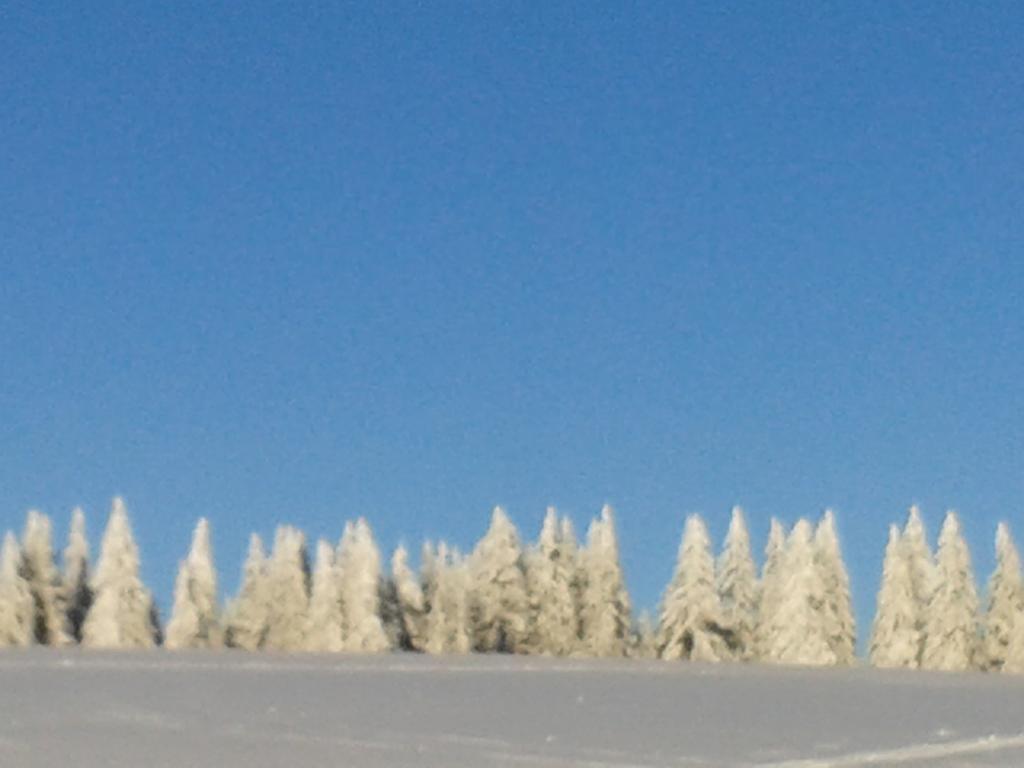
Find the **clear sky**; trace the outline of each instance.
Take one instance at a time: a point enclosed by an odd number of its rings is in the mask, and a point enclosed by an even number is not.
[[[1018,3],[749,3],[728,11],[713,3],[400,3],[114,5],[8,5],[0,19],[0,526],[20,528],[26,509],[39,506],[65,528],[72,505],[85,505],[95,546],[113,494],[125,495],[143,554],[145,576],[165,606],[195,518],[209,516],[225,588],[234,592],[247,534],[290,521],[314,536],[339,536],[345,518],[367,515],[383,547],[437,536],[471,547],[498,502],[532,539],[548,503],[572,515],[581,529],[606,500],[617,508],[624,565],[636,603],[653,607],[671,571],[685,514],[700,511],[720,541],[733,503],[746,507],[759,550],[772,514],[788,522],[835,507],[865,631],[889,523],[920,501],[933,536],[946,507],[961,509],[981,578],[987,577],[994,525],[1006,517],[1024,539],[1024,16]]]

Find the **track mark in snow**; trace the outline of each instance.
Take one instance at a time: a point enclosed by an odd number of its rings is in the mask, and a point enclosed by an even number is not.
[[[611,762],[566,756],[548,756],[531,754],[500,752],[485,753],[484,758],[497,761],[500,766],[514,763],[529,766],[556,766],[560,768],[658,768],[658,766],[647,763],[635,763]]]
[[[469,746],[476,746],[492,748],[512,748],[512,744],[505,740],[486,737],[452,733],[444,733],[433,737],[437,742]]]
[[[825,758],[801,759],[788,761],[759,764],[761,768],[854,768],[858,766],[901,764],[965,755],[989,753],[1012,749],[1024,749],[1024,734],[1001,736],[992,735],[976,739],[912,745],[888,750],[859,752]]]
[[[88,714],[84,720],[98,727],[119,726],[133,726],[155,730],[178,731],[184,730],[184,726],[178,721],[158,712],[141,710],[130,711],[101,709]]]

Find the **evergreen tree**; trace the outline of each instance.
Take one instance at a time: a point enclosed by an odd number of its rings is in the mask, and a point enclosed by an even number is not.
[[[170,649],[204,648],[216,648],[221,646],[223,640],[219,622],[217,600],[217,579],[214,567],[208,520],[201,518],[196,525],[187,558],[180,563],[175,585],[174,602],[171,618],[167,626],[165,644]]]
[[[345,629],[338,570],[336,563],[335,548],[328,542],[321,539],[317,544],[305,638],[307,651],[332,653],[341,652],[345,647]]]
[[[239,593],[226,610],[226,622],[225,643],[229,647],[252,651],[259,649],[265,645],[269,618],[269,585],[268,564],[261,538],[254,532],[250,537],[248,553],[243,568],[243,575]]]
[[[988,603],[985,620],[985,646],[986,666],[997,671],[1005,665],[1012,635],[1024,633],[1024,583],[1022,579],[1020,558],[1006,523],[1001,522],[997,529],[995,549],[996,555],[996,567],[990,579],[988,590]]]
[[[490,528],[474,550],[471,560],[471,575],[473,599],[471,607],[471,619],[476,650],[483,652],[523,652],[527,638],[529,605],[520,539],[514,526],[499,506],[493,512]]]
[[[340,547],[339,561],[342,575],[342,601],[345,608],[348,651],[376,653],[391,650],[391,641],[384,624],[381,602],[385,581],[382,575],[381,556],[366,519],[360,518],[351,529],[350,548]]]
[[[927,614],[928,619],[922,665],[926,669],[956,671],[969,669],[977,662],[979,655],[978,601],[968,548],[961,534],[958,518],[951,510],[946,517],[940,534],[936,562],[937,573]]]
[[[425,642],[425,628],[427,607],[422,586],[408,563],[408,554],[404,546],[399,546],[393,554],[391,564],[392,578],[398,610],[399,628],[397,646],[405,650],[423,650]]]
[[[929,622],[928,614],[936,579],[934,558],[928,543],[919,508],[915,504],[910,509],[902,537],[909,569],[917,613],[917,625],[920,644],[917,656],[917,666],[921,667]]]
[[[381,581],[381,557],[370,528],[365,519],[359,518],[353,526],[347,528],[339,547],[338,559],[341,575],[341,593],[345,616],[346,638],[346,651],[362,653],[378,653],[390,650],[389,641],[382,622],[380,607]]]
[[[432,654],[466,654],[474,648],[470,622],[469,590],[470,576],[468,565],[457,550],[451,550],[442,542],[430,559],[431,578],[429,611],[426,617],[424,650]]]
[[[152,647],[160,636],[152,598],[139,577],[139,553],[131,531],[126,508],[122,499],[115,498],[101,545],[97,567],[92,579],[93,602],[84,622],[82,644],[91,647],[119,649]]]
[[[741,507],[735,506],[732,511],[730,524],[721,555],[717,563],[716,584],[721,606],[722,625],[735,658],[746,660],[755,656],[756,615],[758,599],[758,586],[756,568],[751,554],[749,534]]]
[[[703,520],[697,514],[687,517],[681,542],[674,576],[663,597],[657,639],[658,654],[661,658],[673,660],[686,659],[705,661],[720,661],[732,656],[723,624],[721,608],[715,586],[714,562],[709,535]]]
[[[569,655],[576,649],[578,642],[578,613],[574,593],[574,581],[576,577],[576,566],[573,547],[562,540],[563,527],[554,508],[548,508],[537,545],[528,554],[527,582],[532,616],[530,636],[527,646],[531,652],[547,655]]]
[[[582,557],[585,576],[581,609],[582,651],[588,655],[603,657],[619,657],[627,655],[631,628],[631,609],[629,597],[625,587],[621,568],[613,513],[610,506],[605,505],[599,518],[593,521],[588,530],[587,545]]]
[[[290,651],[301,650],[305,647],[304,636],[309,605],[309,570],[304,533],[290,526],[279,526],[276,532],[273,552],[267,567],[266,585],[267,589],[267,628],[263,646],[271,650]]]
[[[1005,658],[1000,669],[1002,673],[1020,674],[1024,673],[1024,634],[1020,622],[1015,622],[1014,627],[1008,638],[1008,642],[1005,651]]]
[[[64,614],[65,635],[76,643],[81,642],[83,624],[93,599],[91,588],[89,584],[89,547],[86,535],[84,514],[81,508],[76,508],[72,514],[68,543],[62,554],[63,566],[59,596],[59,604]]]
[[[421,552],[420,583],[423,595],[424,617],[424,644],[426,636],[427,617],[432,610],[437,587],[439,571],[439,564],[438,547],[430,541],[425,541],[422,547]],[[470,611],[472,611],[472,595],[468,593],[467,598],[470,604]],[[471,590],[471,584],[467,584],[467,590]]]
[[[570,586],[575,614],[574,643],[573,654],[579,654],[583,649],[582,632],[582,609],[586,579],[585,567],[581,551],[572,520],[567,516],[563,516],[559,522],[559,537],[566,567],[570,572]]]
[[[826,510],[815,532],[814,545],[816,562],[824,584],[825,596],[823,614],[827,636],[838,665],[852,665],[855,660],[856,631],[851,599],[849,578],[843,559],[835,524],[833,510]]]
[[[30,645],[34,638],[34,604],[32,594],[28,583],[19,571],[21,555],[17,541],[13,534],[9,532],[5,535],[0,556],[0,647],[22,647]]]
[[[782,524],[773,517],[770,522],[769,534],[765,550],[764,563],[759,593],[757,615],[757,628],[755,640],[755,657],[761,660],[769,660],[772,646],[774,642],[773,631],[774,624],[773,620],[777,612],[784,586],[782,570],[786,537]]]
[[[909,562],[904,541],[897,526],[891,525],[889,532],[889,538],[884,557],[882,580],[877,600],[877,608],[873,626],[869,655],[870,664],[882,668],[917,668],[921,634],[918,625],[918,614]]]
[[[27,516],[23,536],[20,572],[29,585],[34,607],[33,630],[34,641],[40,645],[63,646],[69,643],[70,639],[64,630],[64,617],[60,599],[60,577],[53,555],[51,522],[47,516],[32,509]]]
[[[768,650],[768,660],[784,664],[827,666],[835,664],[837,660],[828,638],[824,615],[825,589],[821,573],[816,562],[810,522],[801,519],[793,528],[788,539],[781,564],[781,590],[778,605],[770,621],[771,645]]]

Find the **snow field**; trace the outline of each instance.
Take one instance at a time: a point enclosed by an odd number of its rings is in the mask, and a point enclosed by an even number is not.
[[[0,654],[0,766],[39,768],[72,762],[79,768],[213,768],[278,768],[285,765],[312,766],[482,768],[493,766],[565,766],[599,768],[663,768],[669,766],[836,766],[903,765],[954,766],[1024,765],[1024,686],[1012,676],[847,669],[821,669],[647,661],[548,659],[521,656],[319,655],[201,651],[106,652],[33,648]]]

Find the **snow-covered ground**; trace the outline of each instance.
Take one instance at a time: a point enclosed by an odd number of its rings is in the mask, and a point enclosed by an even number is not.
[[[159,768],[316,766],[478,768],[488,766],[586,766],[592,768],[699,766],[1024,765],[1024,679],[974,674],[885,673],[872,670],[814,670],[656,662],[607,662],[508,657],[441,658],[409,655],[370,657],[275,656],[270,654],[152,652],[121,655],[40,649],[0,654],[0,764],[6,768],[64,766],[79,768]]]

